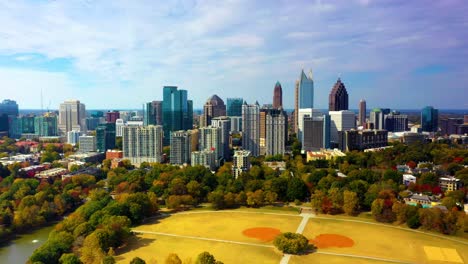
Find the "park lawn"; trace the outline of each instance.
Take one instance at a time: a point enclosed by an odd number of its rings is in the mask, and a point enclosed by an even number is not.
[[[254,238],[246,237],[242,232],[246,229],[258,227],[267,227],[279,229],[282,232],[295,232],[302,218],[298,215],[274,215],[266,213],[244,212],[240,209],[235,211],[207,211],[191,212],[174,214],[162,219],[158,219],[152,223],[144,224],[134,228],[134,230],[166,233],[189,236],[195,236],[209,238],[229,240],[254,243],[272,243],[270,242],[263,242]]]
[[[326,218],[311,218],[306,227],[303,234],[309,239],[313,239],[320,234],[339,234],[353,239],[355,243],[353,247],[347,248],[328,248],[320,249],[318,251],[359,255],[366,256],[420,263],[428,261],[423,247],[438,247],[455,249],[458,253],[463,261],[468,262],[468,244],[452,241],[447,239],[433,236],[429,234],[419,233],[413,231],[409,229],[399,229],[389,225],[343,221],[339,220],[344,218]],[[459,240],[463,240],[456,237],[446,237]]]
[[[214,255],[216,259],[221,261],[226,264],[233,263],[263,263],[267,264],[271,263],[278,264],[281,258],[281,254],[276,251],[272,248],[233,244],[192,239],[172,237],[149,234],[139,234],[128,246],[124,248],[125,252],[116,252],[120,254],[116,257],[117,263],[129,263],[135,257],[139,257],[145,260],[147,264],[165,263],[165,260],[170,253],[176,253],[184,263],[195,263],[197,255],[202,252],[207,251]]]
[[[365,259],[340,256],[327,255],[314,253],[302,256],[292,256],[288,264],[307,264],[312,263],[317,264],[321,263],[332,264],[347,264],[351,263],[356,264],[388,264],[389,262],[374,260]]]

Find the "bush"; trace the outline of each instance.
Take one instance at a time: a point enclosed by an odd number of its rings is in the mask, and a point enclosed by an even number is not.
[[[310,249],[311,247],[307,238],[304,236],[300,234],[288,232],[279,235],[274,239],[274,243],[273,244],[280,250],[284,253],[291,254],[298,254],[303,253]]]
[[[418,214],[414,215],[407,220],[407,224],[411,229],[415,229],[419,228],[421,224],[420,225],[419,216],[417,215]]]
[[[130,264],[145,264],[146,262],[142,259],[138,257],[133,258],[130,262]]]

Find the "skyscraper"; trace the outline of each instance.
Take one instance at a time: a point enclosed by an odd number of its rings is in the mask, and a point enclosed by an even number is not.
[[[96,140],[95,136],[80,136],[79,139],[79,152],[84,152],[82,153],[91,152],[95,152],[96,150]]]
[[[116,123],[105,123],[107,124],[102,124],[97,127],[96,130],[96,147],[98,152],[105,152],[108,150],[115,148],[116,140]]]
[[[338,78],[337,82],[336,82],[331,91],[329,97],[329,111],[333,111],[348,110],[348,94],[345,87],[344,83],[342,83],[340,78]]]
[[[204,127],[199,129],[199,149],[202,150],[210,150],[215,152],[215,156],[217,161],[224,157],[224,148],[222,142],[222,130],[220,127],[216,127],[208,126],[209,127]]]
[[[183,130],[188,130],[193,128],[193,103],[191,100],[187,100],[187,90],[179,90],[174,86],[163,86],[163,103],[162,107],[163,115],[164,144],[168,145],[170,141],[170,132],[174,131]]]
[[[330,119],[330,141],[336,144],[335,146],[339,144],[339,132],[350,130],[355,128],[355,113],[351,111],[346,110],[342,110],[340,111],[329,111]]]
[[[56,136],[58,135],[57,126],[57,116],[54,115],[50,113],[47,113],[43,116],[39,116],[35,117],[34,124],[34,126],[35,134],[40,137],[45,136]]]
[[[223,150],[223,156],[225,159],[229,159],[230,157],[229,141],[231,128],[231,118],[224,116],[222,117],[216,117],[211,120],[211,125],[212,127],[221,128],[222,137],[221,142],[222,140]]]
[[[304,117],[304,123],[303,142],[302,151],[305,152],[310,151],[314,151],[318,150],[322,148],[329,148],[330,144],[330,116],[325,114],[321,116]]]
[[[177,131],[171,132],[170,141],[170,163],[177,165],[190,164],[191,154],[191,134],[186,131],[181,130]]]
[[[253,156],[258,156],[260,153],[260,108],[258,102],[248,105],[245,101],[242,107],[242,127],[243,131],[242,136],[242,145],[243,149],[250,151]]]
[[[382,110],[379,108],[374,108],[370,113],[370,122],[372,126],[373,129],[383,129],[384,125],[384,116]]]
[[[394,111],[394,112],[384,116],[384,129],[391,132],[400,132],[407,131],[408,129],[408,116],[406,115],[402,115],[398,112]]]
[[[144,125],[161,125],[163,124],[162,120],[163,112],[162,114],[163,102],[161,101],[153,101],[145,104],[144,123]]]
[[[273,108],[277,109],[282,107],[283,106],[282,101],[282,89],[281,85],[279,81],[278,80],[274,87],[273,104]]]
[[[429,132],[437,132],[438,128],[438,109],[435,109],[431,106],[427,106],[421,110],[421,123],[422,131]]]
[[[121,118],[120,117],[120,112],[118,111],[108,111],[106,114],[106,122],[109,123],[115,123],[117,119]]]
[[[227,98],[227,115],[230,116],[242,116],[242,111],[243,99],[241,98]]]
[[[271,155],[284,154],[287,138],[287,115],[285,111],[281,109],[270,109],[266,111],[266,137],[265,139],[266,155]]]
[[[298,126],[299,122],[298,118],[299,114],[299,80],[296,80],[295,85],[295,98],[294,111],[293,126],[293,130],[296,134],[297,138],[298,136],[299,128]]]
[[[123,157],[130,160],[132,164],[137,165],[137,166],[143,162],[161,162],[162,158],[163,138],[163,131],[162,126],[148,125],[150,126],[124,126],[122,129]]]
[[[18,103],[17,105],[16,101],[8,99],[4,99],[0,104],[0,115],[14,116],[18,116],[19,112],[18,107]]]
[[[358,118],[359,123],[357,123],[361,126],[365,126],[366,120],[366,101],[363,99],[361,99],[359,103],[359,120]]]
[[[86,132],[86,120],[85,122],[86,114],[85,105],[78,100],[68,100],[61,104],[59,110],[58,130],[60,136],[66,136],[68,132],[73,130],[77,131]]]
[[[306,108],[313,108],[314,104],[314,83],[311,69],[308,76],[305,74],[303,70],[302,70],[299,83],[298,95],[299,99],[299,103],[298,107],[299,109]]]
[[[215,117],[224,116],[226,115],[226,107],[223,100],[216,95],[212,95],[206,102],[204,106],[203,118],[203,122],[200,123],[200,127],[203,127],[211,125],[211,119]]]

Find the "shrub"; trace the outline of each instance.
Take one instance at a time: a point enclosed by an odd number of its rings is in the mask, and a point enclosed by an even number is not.
[[[279,235],[274,239],[274,243],[273,244],[280,250],[284,253],[291,254],[298,254],[303,253],[310,249],[310,247],[308,239],[304,236],[300,234],[288,232]]]

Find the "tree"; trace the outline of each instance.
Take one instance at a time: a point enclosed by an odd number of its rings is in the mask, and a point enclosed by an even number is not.
[[[349,215],[354,215],[356,212],[358,205],[359,201],[358,197],[356,193],[351,191],[345,190],[343,196],[344,196],[343,201],[344,199],[343,208],[344,212]]]
[[[138,257],[134,257],[130,262],[130,264],[146,264],[146,262],[142,259]]]
[[[310,248],[308,239],[304,236],[300,234],[288,232],[287,233],[283,233],[279,235],[275,238],[273,243],[278,249],[284,253],[289,254],[299,254],[305,252]]]
[[[62,264],[82,264],[82,263],[78,257],[75,254],[71,253],[66,253],[68,254],[64,254],[60,257],[59,262]]]
[[[299,178],[293,177],[288,183],[287,193],[287,197],[289,201],[293,201],[297,199],[302,201],[303,200],[307,197],[308,193],[307,188],[304,182]]]
[[[165,264],[182,264],[182,262],[180,258],[179,258],[177,254],[173,253],[172,253],[168,255],[165,261]]]
[[[324,192],[320,190],[316,189],[312,195],[311,198],[311,204],[313,208],[317,211],[322,212],[322,207],[323,201],[326,196]]]
[[[198,264],[213,264],[222,263],[216,260],[214,256],[208,252],[205,251],[205,252],[200,253],[197,258],[195,263]]]
[[[262,190],[258,190],[254,192],[248,192],[247,195],[247,205],[253,207],[259,207],[263,205],[264,201],[264,194]]]
[[[219,190],[217,190],[208,194],[208,200],[212,205],[212,207],[216,210],[224,209],[225,207],[224,195],[223,191]]]

